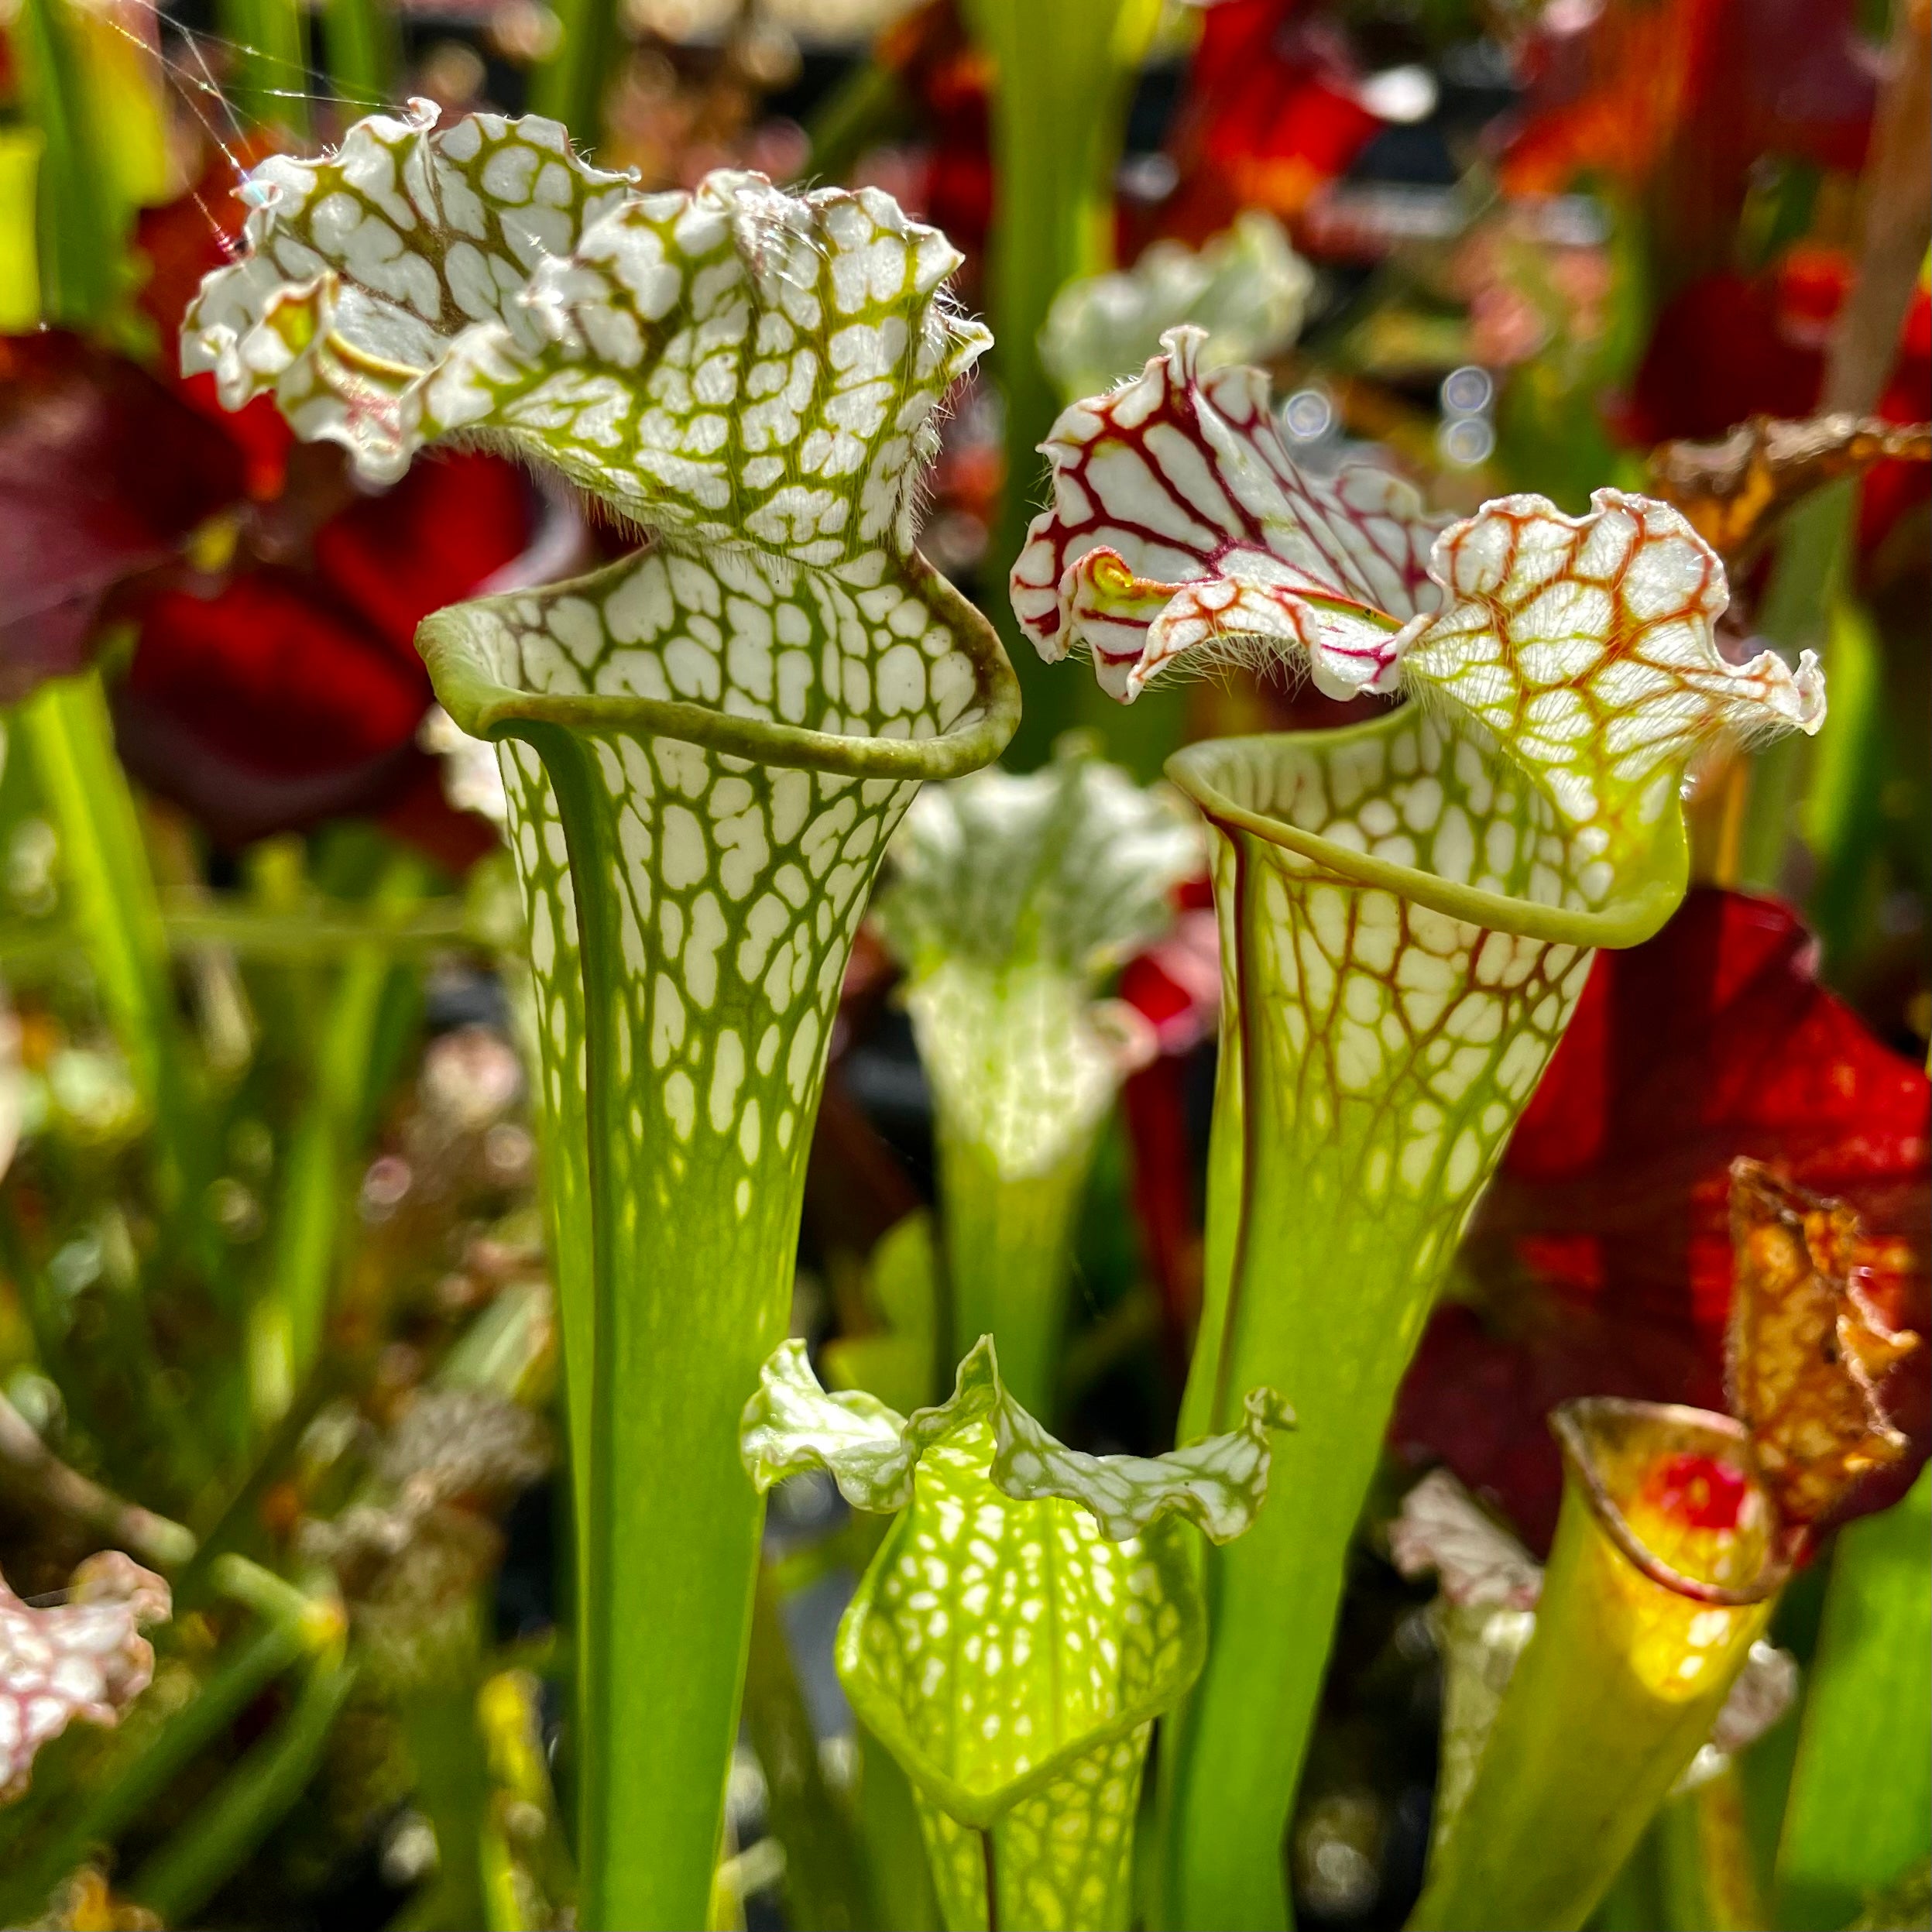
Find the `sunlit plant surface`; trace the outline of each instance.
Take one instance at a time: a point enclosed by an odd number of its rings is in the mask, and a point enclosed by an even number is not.
[[[1796,30],[1757,0],[1398,22],[1387,9],[931,0],[825,84],[848,8],[520,7],[431,42],[383,0],[230,0],[208,30],[86,0],[22,0],[0,36],[0,1913],[10,1925],[1128,1930],[1328,1926],[1782,1932],[1932,1924],[1932,1556],[1927,1549],[1928,1172],[1924,853],[1894,822],[1925,798],[1923,640],[1903,615],[1927,572],[1923,13]],[[767,109],[816,95],[808,136]]]

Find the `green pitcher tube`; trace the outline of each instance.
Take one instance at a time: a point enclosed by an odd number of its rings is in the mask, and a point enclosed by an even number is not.
[[[1434,1859],[1411,1932],[1449,1932],[1477,1925],[1501,1932],[1570,1932],[1582,1926],[1705,1738],[1769,1616],[1786,1570],[1775,1553],[1775,1513],[1754,1469],[1745,1430],[1728,1418],[1697,1409],[1599,1398],[1567,1405],[1552,1418],[1566,1464],[1563,1500],[1533,1634],[1507,1688],[1468,1795]]]

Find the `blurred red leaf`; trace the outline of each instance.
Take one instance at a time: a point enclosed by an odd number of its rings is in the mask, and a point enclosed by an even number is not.
[[[1178,187],[1158,213],[1158,230],[1198,245],[1223,228],[1245,207],[1261,206],[1292,221],[1300,218],[1319,188],[1343,174],[1385,124],[1357,98],[1358,74],[1347,43],[1331,22],[1303,17],[1299,0],[1223,0],[1202,12],[1202,29],[1169,143],[1179,172]]]
[[[424,760],[414,740],[431,692],[412,640],[418,623],[432,611],[477,593],[533,544],[540,517],[534,490],[520,470],[499,459],[473,452],[420,461],[394,489],[327,514],[344,490],[339,482],[304,492],[323,517],[309,530],[300,508],[261,516],[277,561],[243,553],[232,575],[158,585],[142,601],[141,639],[129,674],[115,695],[122,755],[145,782],[188,808],[222,840],[235,843],[334,814],[386,808],[416,787]]]
[[[15,702],[44,678],[75,672],[84,664],[108,597],[125,578],[169,561],[190,530],[242,493],[244,467],[232,444],[144,370],[69,334],[47,330],[31,336],[0,338],[0,704]]]
[[[1529,1539],[1547,1544],[1562,1481],[1544,1417],[1560,1402],[1584,1395],[1616,1395],[1724,1408],[1724,1337],[1731,1303],[1733,1254],[1728,1217],[1729,1162],[1740,1155],[1762,1161],[1780,1178],[1851,1203],[1863,1227],[1855,1262],[1859,1285],[1890,1327],[1927,1330],[1928,1321],[1928,1107],[1932,1094],[1923,1072],[1872,1038],[1851,1011],[1816,983],[1814,945],[1794,915],[1777,902],[1700,887],[1659,936],[1639,949],[1600,955],[1572,1024],[1519,1126],[1464,1247],[1459,1302],[1437,1311],[1402,1390],[1392,1439],[1410,1457],[1443,1460],[1466,1484],[1497,1500]],[[1858,1498],[1868,1507],[1909,1479],[1924,1457],[1929,1423],[1923,1350],[1886,1383],[1886,1405],[1913,1440],[1914,1454]]]
[[[443,453],[415,465],[401,485],[377,497],[362,497],[317,531],[314,541],[315,571],[417,675],[422,671],[413,643],[417,626],[430,613],[470,595],[523,551],[533,533],[533,492],[525,475],[513,465],[486,454]]]
[[[1640,187],[1666,167],[1682,196],[1670,218],[1728,235],[1752,163],[1769,153],[1851,172],[1862,166],[1876,94],[1877,53],[1858,33],[1854,0],[1657,0],[1656,4],[1546,10],[1523,52],[1532,82],[1528,110],[1503,161],[1500,179],[1510,194],[1560,193],[1584,174],[1599,171]]]
[[[201,177],[188,192],[161,206],[142,210],[136,220],[135,245],[146,259],[146,274],[137,297],[139,307],[153,324],[160,345],[160,373],[188,406],[212,423],[245,458],[247,493],[259,501],[272,499],[281,492],[294,436],[269,396],[257,396],[237,413],[223,409],[211,372],[184,377],[179,373],[179,331],[181,318],[205,275],[231,259],[248,210],[235,191],[241,171],[266,157],[280,142],[274,130],[253,130],[228,149],[211,153]]]
[[[1850,263],[1838,251],[1808,246],[1793,249],[1770,272],[1752,280],[1728,271],[1700,278],[1683,289],[1659,313],[1618,425],[1623,435],[1641,447],[1678,440],[1714,440],[1752,416],[1803,417],[1814,411],[1823,384],[1825,347],[1850,284]],[[1900,425],[1932,419],[1932,297],[1921,283],[1906,315],[1896,365],[1874,413],[1880,420]],[[1858,544],[1868,554],[1932,489],[1924,465],[1894,460],[1877,464],[1862,482]]]
[[[1728,270],[1696,280],[1679,291],[1658,314],[1645,355],[1635,376],[1623,427],[1632,441],[1645,446],[1674,440],[1713,440],[1755,414],[1793,419],[1813,414],[1822,383],[1824,336],[1843,296],[1840,284],[1823,325],[1803,329],[1795,324],[1774,278],[1749,279]]]

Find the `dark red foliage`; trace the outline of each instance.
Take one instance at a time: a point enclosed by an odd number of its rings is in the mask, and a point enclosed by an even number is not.
[[[145,606],[141,646],[126,683],[125,698],[135,708],[176,714],[215,756],[282,777],[297,777],[362,762],[393,749],[411,735],[427,702],[424,682],[381,638],[369,635],[324,584],[304,573],[269,567],[216,582],[210,595],[188,588],[166,588]]]
[[[1727,270],[1690,283],[1660,311],[1618,427],[1628,439],[1642,447],[1676,439],[1714,440],[1754,414],[1803,418],[1816,410],[1824,376],[1824,348],[1849,287],[1850,263],[1838,251],[1807,247],[1791,250],[1774,270],[1752,279]],[[1932,298],[1921,285],[1906,314],[1896,365],[1874,413],[1888,421],[1908,424],[1932,420]],[[1862,484],[1858,534],[1861,549],[1869,553],[1932,489],[1932,478],[1923,464],[1889,460],[1875,467]]]
[[[413,740],[431,693],[412,639],[424,616],[482,591],[513,563],[530,582],[573,563],[575,514],[543,503],[522,472],[498,458],[471,454],[427,459],[379,497],[357,492],[338,450],[297,445],[268,398],[236,414],[221,410],[210,379],[174,374],[180,317],[204,274],[224,260],[242,214],[218,168],[191,194],[142,216],[137,238],[149,266],[139,299],[163,351],[156,372],[57,331],[0,341],[0,703],[16,698],[44,676],[80,668],[108,613],[131,619],[140,633],[130,670],[113,694],[125,760],[149,788],[177,800],[229,843],[348,811],[405,811],[407,833],[445,857],[475,853],[487,832],[438,822],[432,767]]]
[[[1748,276],[1735,267],[1745,199],[1769,164],[1856,173],[1869,139],[1882,55],[1859,31],[1855,0],[1657,0],[1656,5],[1548,11],[1523,50],[1531,84],[1526,108],[1499,169],[1508,193],[1553,194],[1602,175],[1620,180],[1650,204],[1665,296],[1619,426],[1640,447],[1676,438],[1714,438],[1753,414],[1803,417],[1817,408],[1826,345],[1849,284],[1850,264],[1841,250],[1803,242]],[[1898,423],[1924,420],[1932,409],[1927,295],[1921,287],[1900,344],[1900,359],[1876,413]],[[1928,489],[1923,465],[1886,464],[1863,486],[1861,539],[1869,551]]]
[[[1811,314],[1781,302],[1775,277],[1749,278],[1728,271],[1697,280],[1680,291],[1659,312],[1635,381],[1624,427],[1632,441],[1646,446],[1674,439],[1714,440],[1754,414],[1790,419],[1810,416],[1815,409],[1823,372],[1822,341],[1842,290],[1837,291],[1823,325]]]
[[[258,396],[238,413],[223,410],[211,372],[181,376],[177,345],[180,320],[207,273],[220,266],[238,242],[247,209],[233,191],[238,166],[246,168],[266,156],[277,143],[271,131],[256,131],[232,153],[214,155],[194,190],[163,205],[142,211],[136,223],[135,245],[145,259],[146,273],[138,297],[139,308],[154,327],[160,344],[160,372],[188,405],[214,424],[245,457],[247,493],[259,501],[280,494],[294,437],[270,397]]]
[[[395,489],[326,516],[289,563],[246,557],[220,578],[184,577],[156,589],[142,602],[141,643],[115,702],[124,757],[144,781],[184,803],[224,839],[234,842],[341,812],[382,808],[407,791],[421,758],[413,742],[431,692],[412,639],[424,616],[475,592],[527,548],[536,521],[532,490],[520,472],[498,459],[472,453],[420,461]]]
[[[340,812],[410,806],[410,832],[446,856],[475,844],[432,823],[433,770],[413,740],[431,694],[412,637],[423,616],[476,592],[529,548],[544,519],[528,479],[500,459],[473,455],[427,460],[380,497],[359,493],[337,449],[297,444],[268,397],[236,414],[221,410],[210,376],[176,374],[180,317],[205,274],[226,259],[243,218],[224,160],[187,195],[141,216],[136,241],[146,262],[139,301],[160,345],[156,370],[55,335],[11,344],[0,430],[0,624],[9,628],[0,673],[77,664],[110,592],[140,632],[132,666],[112,695],[123,757],[146,784],[189,808],[224,842],[237,842]],[[184,540],[208,525],[189,562]]]
[[[1357,98],[1357,75],[1347,46],[1331,24],[1303,17],[1299,0],[1224,0],[1203,12],[1202,32],[1169,144],[1179,171],[1179,187],[1158,215],[1160,231],[1199,244],[1223,228],[1245,207],[1264,206],[1291,222],[1300,216],[1319,188],[1344,173],[1384,123]]]
[[[418,624],[431,613],[468,595],[523,551],[532,534],[532,492],[523,473],[506,462],[475,453],[446,453],[417,463],[400,486],[379,497],[363,497],[317,530],[314,546],[316,573],[412,671],[420,674],[413,639]]]
[[[1712,268],[1734,230],[1753,164],[1766,155],[1853,173],[1862,166],[1876,95],[1877,53],[1858,33],[1855,0],[1656,0],[1655,4],[1546,10],[1522,51],[1531,84],[1527,109],[1502,164],[1502,184],[1511,194],[1557,193],[1594,173],[1642,186],[1667,170],[1671,192],[1660,213],[1680,238]]]
[[[1426,1333],[1399,1400],[1392,1440],[1411,1459],[1445,1460],[1464,1482],[1494,1498],[1531,1540],[1547,1543],[1560,1490],[1560,1465],[1544,1419],[1556,1403],[1587,1394],[1622,1395],[1724,1408],[1724,1336],[1731,1299],[1732,1254],[1728,1218],[1729,1162],[1748,1155],[1806,1188],[1850,1202],[1862,1218],[1861,1282],[1890,1326],[1927,1330],[1929,1318],[1928,1084],[1923,1071],[1872,1039],[1853,1014],[1814,980],[1814,945],[1793,915],[1777,902],[1701,887],[1659,937],[1635,949],[1600,955],[1572,1024],[1519,1126],[1464,1247],[1458,1301],[1440,1309]],[[1918,1453],[1860,1494],[1865,1507],[1897,1491],[1923,1460],[1930,1426],[1923,1350],[1896,1371],[1884,1393]]]
[[[107,598],[126,578],[167,561],[188,532],[240,493],[244,465],[232,444],[196,416],[169,388],[137,366],[63,331],[45,331],[31,336],[0,338],[0,704],[15,702],[43,678],[80,670],[96,637]]]

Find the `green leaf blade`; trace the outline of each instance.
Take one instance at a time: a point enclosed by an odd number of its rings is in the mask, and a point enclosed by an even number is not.
[[[1777,1860],[1778,1924],[1803,1932],[1845,1924],[1868,1895],[1895,1883],[1932,1854],[1932,1771],[1924,1748],[1928,1720],[1932,1718],[1932,1582],[1925,1564],[1927,1526],[1932,1523],[1932,1476],[1922,1473],[1909,1495],[1888,1511],[1848,1526],[1839,1536]]]

